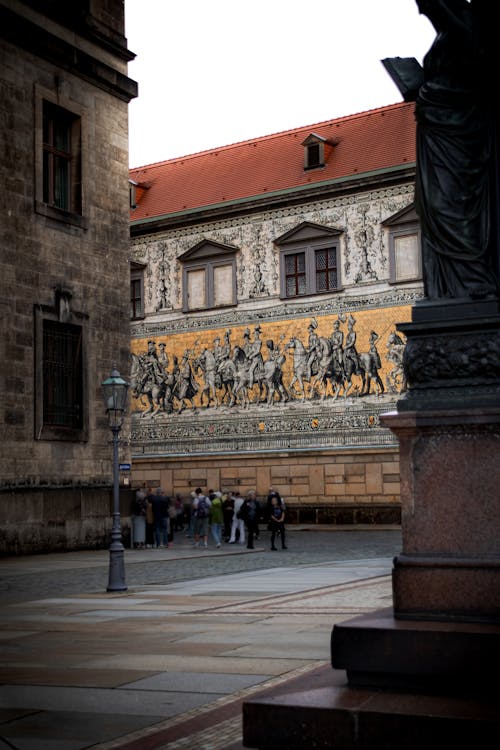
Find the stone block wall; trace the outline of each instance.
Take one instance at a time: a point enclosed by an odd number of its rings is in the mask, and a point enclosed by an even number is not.
[[[127,54],[123,32],[123,6],[114,2],[114,17],[101,15],[100,40],[105,33],[124,48],[114,56],[96,40],[94,46],[70,30],[41,15],[36,35],[29,37],[38,14],[24,12],[20,3],[16,11],[0,7],[0,128],[2,143],[0,170],[2,186],[0,233],[0,293],[2,320],[0,343],[0,541],[0,550],[28,551],[94,546],[102,539],[110,513],[108,498],[112,480],[112,450],[100,383],[108,376],[114,362],[126,378],[129,366],[128,168],[128,102],[137,87],[125,76]],[[77,439],[67,439],[62,430],[50,439],[43,435],[37,422],[42,400],[43,373],[37,360],[42,344],[38,319],[48,313],[55,320],[81,324],[83,331],[84,429]],[[81,212],[55,208],[44,201],[41,178],[42,117],[46,101],[71,113],[80,125],[75,139],[81,170]],[[120,448],[120,461],[128,458],[127,446]],[[93,3],[94,10],[103,9],[110,3]],[[36,39],[36,44],[26,45],[29,38]]]
[[[315,452],[311,451],[298,454],[277,453],[273,455],[218,456],[202,457],[139,459],[134,460],[132,479],[134,488],[145,484],[152,487],[161,486],[165,492],[173,496],[179,494],[188,503],[191,491],[200,486],[204,489],[239,491],[243,496],[250,489],[255,489],[260,500],[265,499],[270,488],[277,489],[286,501],[288,522],[300,524],[396,524],[400,522],[399,481],[399,458],[397,448],[377,450],[371,449]]]

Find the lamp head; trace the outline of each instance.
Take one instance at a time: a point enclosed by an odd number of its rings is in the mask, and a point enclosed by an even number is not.
[[[129,384],[121,377],[119,372],[116,368],[116,364],[114,364],[110,375],[102,384],[103,393],[105,408],[108,415],[110,428],[116,428],[121,426],[126,407]]]

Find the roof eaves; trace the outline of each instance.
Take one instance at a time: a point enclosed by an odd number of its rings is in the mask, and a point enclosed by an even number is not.
[[[393,172],[403,171],[416,166],[416,162],[406,162],[402,164],[371,171],[352,174],[341,177],[293,187],[244,197],[183,210],[130,221],[130,226],[140,226],[172,218],[184,216],[191,216],[206,211],[207,209],[214,210],[224,207],[228,207],[242,205],[261,199],[267,199],[282,196],[293,195],[305,191],[309,191],[313,188],[326,188],[333,185],[340,185],[343,183],[359,179],[364,179]]]

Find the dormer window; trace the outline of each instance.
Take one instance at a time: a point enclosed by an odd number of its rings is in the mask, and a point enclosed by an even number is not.
[[[319,143],[312,143],[307,147],[306,160],[306,164],[305,168],[308,169],[317,168],[315,167],[323,166],[323,161],[321,152],[322,150]]]
[[[133,181],[134,180],[129,179],[129,208],[132,210],[137,207],[136,190],[137,186],[137,182]]]
[[[304,148],[304,170],[310,170],[324,167],[327,160],[333,148],[336,144],[336,141],[330,140],[312,132],[301,144]]]

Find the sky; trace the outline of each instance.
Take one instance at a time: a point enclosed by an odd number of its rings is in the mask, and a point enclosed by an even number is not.
[[[309,4],[303,0],[125,0],[125,18],[128,47],[137,57],[128,65],[128,76],[138,82],[139,96],[129,104],[129,165],[135,167],[166,160],[340,117],[399,102],[403,99],[380,61],[387,57],[415,57],[421,63],[436,34],[427,18],[419,14],[415,0],[315,0]]]

